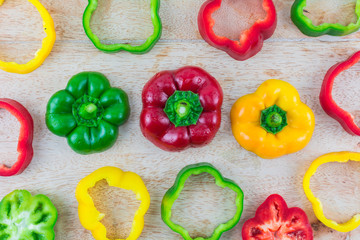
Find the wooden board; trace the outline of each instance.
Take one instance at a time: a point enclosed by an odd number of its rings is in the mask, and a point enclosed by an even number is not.
[[[316,157],[329,152],[348,150],[359,151],[360,138],[348,135],[336,121],[326,115],[320,107],[318,97],[323,77],[330,67],[360,49],[359,33],[343,37],[331,37],[309,38],[302,35],[290,20],[291,0],[274,0],[278,13],[278,27],[273,37],[265,42],[263,49],[259,54],[245,62],[235,61],[223,52],[211,47],[201,39],[197,29],[196,17],[203,0],[162,0],[160,10],[164,26],[162,38],[152,51],[144,55],[133,55],[128,53],[106,54],[97,50],[87,38],[82,28],[82,14],[86,5],[87,0],[42,0],[45,6],[53,16],[56,26],[57,38],[53,51],[41,68],[27,75],[19,75],[0,72],[0,97],[8,97],[19,101],[32,113],[35,124],[34,149],[35,153],[32,163],[22,175],[8,178],[0,178],[0,198],[16,189],[27,189],[33,194],[47,194],[60,212],[55,229],[57,240],[93,240],[90,232],[84,229],[78,220],[75,188],[80,179],[102,166],[115,166],[127,171],[134,171],[142,177],[151,195],[151,206],[145,218],[145,227],[140,239],[183,239],[171,230],[161,221],[160,206],[163,195],[172,184],[179,170],[189,164],[205,161],[212,163],[227,177],[237,182],[245,192],[244,212],[239,224],[232,230],[224,234],[222,239],[241,239],[241,228],[245,220],[253,216],[257,207],[272,193],[279,193],[284,197],[290,207],[297,206],[305,210],[313,226],[315,238],[320,240],[360,239],[360,229],[347,233],[339,233],[326,227],[317,220],[302,188],[302,178],[309,165]],[[204,68],[220,82],[224,92],[223,116],[221,128],[212,143],[205,147],[177,153],[170,153],[159,150],[142,136],[139,126],[142,87],[158,71],[178,68],[186,65],[195,65]],[[67,144],[65,139],[54,135],[45,127],[44,116],[47,102],[53,93],[64,88],[71,76],[79,72],[88,70],[103,72],[110,80],[112,85],[123,89],[129,94],[132,111],[129,121],[121,127],[119,137],[114,147],[103,153],[84,156],[74,153]],[[299,90],[302,100],[312,108],[316,117],[316,127],[312,140],[306,148],[296,153],[273,160],[262,159],[241,148],[232,136],[229,118],[231,106],[238,97],[254,91],[261,83],[270,78],[277,78],[290,82]],[[231,218],[233,211],[233,199],[230,191],[222,191],[212,184],[212,178],[193,177],[174,209],[174,217],[189,229],[192,234],[208,235],[217,224]],[[0,60],[28,61],[41,43],[41,20],[35,9],[25,0],[7,0],[0,8]],[[338,221],[345,221],[360,210],[360,194],[359,185],[360,163],[345,164],[330,164],[321,168],[311,183],[314,191],[324,203],[326,215]],[[94,18],[94,29],[108,40],[115,39],[137,43],[146,38],[150,28],[147,0],[100,0],[101,11]],[[93,193],[98,204],[103,203],[108,212],[113,212],[107,221],[116,223],[122,238],[131,226],[131,217],[138,204],[131,193],[100,187]],[[346,107],[355,111],[360,102],[358,82],[360,75],[360,68],[358,64],[335,83],[335,97]],[[15,155],[18,125],[10,115],[1,110],[0,121],[0,143],[1,162],[12,163]]]

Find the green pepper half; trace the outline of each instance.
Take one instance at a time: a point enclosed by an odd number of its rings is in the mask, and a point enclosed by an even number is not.
[[[68,83],[66,89],[56,92],[50,99],[47,106],[46,119],[46,124],[50,131],[59,136],[66,137],[71,148],[76,152],[82,154],[87,154],[104,151],[111,147],[116,141],[118,134],[118,127],[126,122],[130,114],[130,108],[127,94],[122,90],[118,88],[111,88],[109,81],[103,74],[95,72],[82,72],[72,77]]]
[[[102,44],[98,36],[95,35],[91,29],[90,24],[91,19],[94,12],[98,6],[98,0],[89,0],[88,6],[86,8],[83,15],[83,26],[86,34],[93,43],[96,48],[105,52],[116,52],[124,50],[136,54],[142,54],[146,53],[151,50],[158,40],[160,39],[162,31],[162,25],[159,13],[160,4],[160,0],[151,0],[150,4],[151,16],[152,21],[154,29],[153,33],[143,44],[138,46],[134,46],[129,44],[120,44],[122,43],[106,45],[108,44]]]
[[[27,190],[16,190],[4,197],[0,203],[0,240],[52,240],[55,238],[54,227],[57,220],[57,210],[48,197],[44,195],[40,195],[32,196]]]
[[[208,173],[212,175],[215,179],[215,184],[223,188],[228,188],[232,190],[237,194],[235,202],[236,206],[236,212],[232,219],[226,222],[221,224],[215,228],[211,236],[211,237],[205,239],[201,237],[194,238],[194,240],[215,240],[219,239],[224,232],[229,230],[233,228],[240,220],[243,209],[243,205],[244,195],[240,187],[233,181],[223,177],[219,171],[215,167],[209,163],[200,163],[186,166],[179,172],[177,176],[174,184],[166,193],[163,198],[161,206],[161,215],[164,222],[166,224],[174,231],[178,233],[186,240],[193,240],[186,229],[176,223],[172,222],[171,218],[172,212],[171,210],[174,203],[179,196],[181,192],[184,187],[186,180],[192,175],[197,175],[203,173]]]
[[[320,25],[316,26],[312,23],[311,19],[304,15],[304,9],[306,6],[307,0],[295,0],[292,6],[291,11],[291,18],[293,22],[303,34],[308,35],[306,36],[316,37],[327,34],[328,35],[338,36],[342,36],[350,34],[357,31],[360,27],[360,0],[357,0],[355,10],[357,18],[356,23],[350,23],[349,25],[345,26],[338,23],[324,23]]]

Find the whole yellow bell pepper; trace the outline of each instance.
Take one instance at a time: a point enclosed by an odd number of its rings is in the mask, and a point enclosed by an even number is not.
[[[90,230],[96,240],[109,240],[106,236],[106,227],[100,222],[105,216],[105,214],[99,212],[95,207],[93,200],[87,191],[91,188],[94,187],[96,183],[102,180],[106,180],[109,186],[121,188],[127,190],[131,190],[136,194],[136,198],[141,201],[140,208],[136,211],[130,234],[126,240],[136,240],[140,235],[144,226],[144,216],[150,205],[150,196],[145,185],[140,176],[132,172],[124,172],[120,169],[115,167],[103,167],[92,173],[80,181],[76,189],[76,197],[79,204],[78,207],[78,212],[80,221],[84,228]]]
[[[47,36],[42,40],[42,48],[37,51],[34,58],[28,62],[24,64],[19,64],[15,62],[8,62],[0,61],[0,69],[9,72],[13,73],[26,74],[31,72],[38,68],[43,63],[50,53],[53,47],[56,38],[56,34],[53,20],[51,16],[44,6],[37,0],[27,0],[36,7],[41,16],[43,20],[43,28]],[[5,0],[0,0],[0,6],[2,5]]]
[[[360,226],[360,214],[354,215],[350,220],[345,223],[338,223],[332,220],[326,218],[323,209],[320,199],[315,197],[310,188],[310,180],[317,170],[319,166],[326,163],[335,162],[345,163],[349,161],[360,161],[360,153],[354,152],[336,152],[332,153],[326,154],[316,159],[311,165],[307,171],[304,177],[303,184],[304,191],[308,199],[312,204],[314,212],[317,218],[325,225],[337,231],[342,232],[347,232],[351,231]]]
[[[275,158],[298,151],[305,147],[311,139],[315,125],[315,118],[313,112],[308,106],[301,102],[300,97],[296,89],[291,84],[280,80],[272,79],[264,82],[254,93],[243,96],[236,101],[231,110],[231,115],[232,131],[235,138],[242,147],[249,151],[251,151],[263,158]]]

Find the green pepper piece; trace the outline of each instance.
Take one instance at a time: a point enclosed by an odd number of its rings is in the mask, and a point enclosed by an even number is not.
[[[303,34],[308,35],[306,36],[316,37],[327,34],[328,35],[338,36],[342,36],[350,34],[357,31],[360,27],[360,0],[356,0],[355,14],[356,12],[357,19],[356,23],[350,23],[349,25],[345,26],[338,23],[324,23],[320,25],[316,26],[312,23],[311,19],[304,15],[304,9],[306,6],[307,0],[295,0],[292,6],[291,11],[291,18],[293,22]]]
[[[179,196],[181,192],[184,187],[186,180],[192,175],[197,175],[203,173],[208,173],[212,175],[215,179],[215,184],[223,188],[229,188],[237,193],[235,204],[236,204],[237,209],[234,217],[227,222],[221,224],[215,228],[211,236],[208,238],[197,237],[194,240],[218,240],[224,232],[229,230],[233,228],[239,221],[243,210],[243,205],[244,195],[240,187],[233,181],[223,177],[221,173],[212,165],[209,163],[204,162],[200,163],[186,166],[179,172],[177,176],[174,184],[166,193],[163,198],[161,206],[161,215],[164,222],[166,224],[174,231],[178,233],[186,240],[193,240],[187,230],[181,226],[175,223],[171,220],[172,211],[171,210],[174,203]]]
[[[48,197],[44,195],[38,195],[32,196],[27,190],[16,190],[4,197],[0,203],[0,240],[51,240],[55,239],[54,226],[57,220],[57,210]]]
[[[68,83],[66,89],[56,92],[50,99],[47,106],[46,119],[46,124],[50,131],[59,136],[66,137],[71,148],[76,152],[82,154],[88,154],[105,151],[115,143],[118,135],[118,127],[126,122],[130,114],[130,108],[127,94],[122,90],[118,88],[111,88],[109,81],[103,74],[95,72],[82,72],[72,77]]]
[[[106,45],[108,44],[102,44],[98,36],[95,35],[92,31],[90,25],[91,18],[93,14],[93,12],[97,9],[98,5],[98,0],[89,0],[88,6],[86,8],[83,15],[83,26],[86,34],[93,43],[95,47],[102,51],[107,52],[116,52],[124,50],[136,54],[142,54],[146,53],[151,50],[156,43],[160,39],[162,31],[162,25],[159,13],[160,4],[160,0],[151,0],[150,4],[151,16],[152,21],[154,28],[153,34],[141,45],[135,46],[128,44],[120,44],[122,43]]]

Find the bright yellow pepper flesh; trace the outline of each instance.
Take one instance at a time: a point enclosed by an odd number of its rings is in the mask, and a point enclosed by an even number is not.
[[[140,235],[144,226],[144,217],[150,205],[150,196],[145,185],[140,176],[132,172],[124,172],[120,169],[115,167],[104,167],[97,170],[81,180],[76,189],[76,197],[79,204],[78,209],[79,218],[81,223],[84,228],[90,230],[96,240],[111,240],[107,238],[107,232],[105,226],[100,222],[105,216],[105,214],[101,213],[97,210],[91,197],[88,192],[90,188],[94,187],[96,183],[102,180],[106,180],[109,186],[116,187],[132,191],[136,194],[136,198],[141,201],[140,208],[136,211],[130,234],[125,240],[136,240]],[[121,238],[116,240],[122,240]]]
[[[247,150],[253,152],[259,156],[267,159],[276,158],[288,154],[296,152],[302,149],[307,145],[311,138],[315,127],[315,118],[313,112],[308,106],[301,102],[300,97],[296,89],[290,84],[282,80],[270,79],[261,84],[258,89],[254,93],[243,96],[236,101],[231,110],[231,117],[232,131],[235,138],[240,145]],[[279,110],[274,110],[276,116],[283,120],[281,127],[274,122],[276,131],[272,132],[263,128],[262,115],[271,116],[265,112],[270,110],[274,107]],[[278,118],[265,118],[273,121]]]
[[[31,3],[36,7],[41,16],[43,20],[43,28],[47,36],[42,40],[42,48],[37,51],[34,58],[28,62],[24,64],[19,64],[15,62],[8,62],[0,61],[0,69],[4,70],[4,71],[13,73],[26,74],[31,72],[41,66],[50,53],[52,49],[56,39],[56,34],[53,20],[51,16],[44,6],[37,0],[27,0]],[[4,0],[0,0],[0,6],[3,4]]]
[[[354,215],[350,220],[345,223],[338,223],[332,220],[326,218],[323,211],[323,207],[320,199],[315,197],[310,188],[310,180],[317,170],[320,165],[327,163],[336,162],[345,163],[349,161],[360,161],[360,153],[352,152],[336,152],[332,153],[326,154],[316,159],[311,165],[307,171],[304,177],[303,181],[303,185],[304,191],[308,199],[312,204],[314,212],[317,218],[325,225],[337,231],[342,232],[347,232],[351,231],[360,226],[360,214]]]

